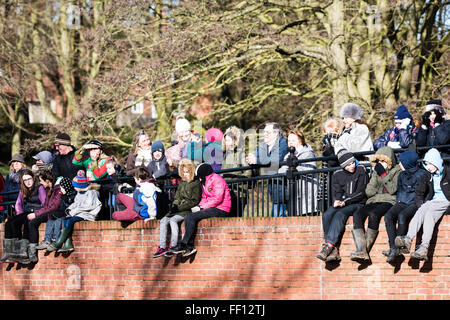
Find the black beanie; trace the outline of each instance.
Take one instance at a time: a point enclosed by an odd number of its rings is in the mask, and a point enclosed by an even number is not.
[[[196,171],[195,173],[198,178],[204,183],[206,177],[213,173],[213,170],[210,164],[206,163],[203,163],[198,166],[197,165]]]

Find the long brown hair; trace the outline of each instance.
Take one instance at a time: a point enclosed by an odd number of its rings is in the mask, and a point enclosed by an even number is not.
[[[20,188],[23,196],[25,198],[29,197],[33,191],[33,190],[36,186],[35,176],[33,172],[29,169],[24,169],[21,174],[19,180],[20,184]],[[24,175],[28,175],[32,177],[33,179],[33,184],[31,188],[30,189],[26,187],[24,183],[23,178]]]
[[[148,136],[150,140],[150,144],[152,144],[152,142],[150,138],[150,135],[143,129],[142,129],[138,131],[134,134],[132,145],[132,150],[131,150],[134,155],[137,155],[139,150],[138,143],[139,145],[139,140],[141,136]]]
[[[51,186],[47,192],[47,196],[50,197],[53,187],[54,189],[55,182],[55,178],[52,172],[48,170],[44,170],[40,172],[39,176],[42,180],[46,181],[50,181],[52,185]]]

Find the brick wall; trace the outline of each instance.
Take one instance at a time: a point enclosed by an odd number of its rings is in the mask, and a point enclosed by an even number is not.
[[[342,263],[328,267],[315,257],[320,249],[322,238],[321,217],[267,218],[236,218],[204,220],[200,222],[196,245],[198,252],[193,258],[151,258],[159,241],[159,221],[154,221],[144,224],[141,220],[124,229],[116,221],[82,222],[75,224],[74,243],[76,250],[69,255],[39,252],[39,262],[33,266],[1,265],[0,277],[1,285],[0,299],[236,299],[450,299],[449,217],[445,216],[438,227],[437,238],[432,245],[433,257],[427,263],[410,260],[409,256],[395,266],[386,263],[381,251],[387,248],[387,238],[383,219],[380,228],[380,235],[372,251],[372,264],[362,265],[349,260],[349,254],[354,248],[351,232],[352,220],[348,223],[341,249]],[[3,239],[3,224],[0,230]],[[41,226],[41,237],[45,227]]]

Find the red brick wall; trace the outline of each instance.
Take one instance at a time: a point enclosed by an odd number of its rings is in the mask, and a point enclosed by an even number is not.
[[[414,299],[450,299],[449,219],[446,215],[440,223],[432,259],[426,263],[412,260],[407,255],[404,261],[395,266],[386,263],[381,251],[387,248],[387,237],[382,219],[379,237],[372,251],[372,264],[364,266],[349,260],[349,254],[354,248],[351,236],[352,222],[350,218],[341,248],[342,262],[334,268],[326,269],[324,263],[316,258],[322,242],[321,217],[269,218],[236,218],[204,220],[200,222],[196,245],[198,252],[193,258],[151,258],[159,241],[159,221],[153,221],[144,225],[142,221],[133,224],[124,229],[116,221],[82,222],[76,224],[74,234],[75,251],[68,256],[52,253],[45,256],[43,250],[39,252],[39,262],[33,267],[24,267],[1,265],[0,272],[1,286],[0,299],[201,299]],[[0,230],[3,239],[3,224]],[[41,237],[45,227],[41,226]]]

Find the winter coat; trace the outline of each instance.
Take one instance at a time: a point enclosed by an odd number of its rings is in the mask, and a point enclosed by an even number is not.
[[[77,174],[78,169],[79,171],[79,167],[73,163],[73,159],[76,151],[75,147],[72,146],[73,150],[65,155],[59,155],[61,154],[56,155],[53,161],[52,171],[56,179],[57,178],[62,177],[66,177],[72,180]]]
[[[408,205],[414,203],[415,197],[415,191],[423,174],[427,171],[419,167],[417,163],[417,154],[409,152],[403,152],[400,156],[401,163],[405,170],[401,172],[398,179],[398,183],[396,199],[397,203],[401,202]]]
[[[230,191],[228,185],[224,179],[220,175],[213,173],[205,177],[205,183],[202,187],[202,196],[201,200],[199,204],[203,209],[213,208],[214,207],[223,211],[230,212],[232,203],[231,198]]]
[[[68,194],[61,194],[60,200],[61,199],[59,206],[54,211],[50,212],[49,220],[50,219],[54,220],[52,219],[62,218],[66,216],[66,210],[74,201],[75,197],[77,194],[77,192],[73,192]]]
[[[152,156],[151,149],[147,150],[149,151],[141,151],[136,154],[134,152],[130,152],[127,158],[126,167],[126,175],[129,176],[134,176],[135,173],[137,168],[141,166],[146,167],[147,167],[152,160]]]
[[[323,151],[322,155],[325,156],[330,156],[335,155],[335,151],[334,147],[339,138],[339,134],[331,133],[329,133],[324,135],[322,142],[323,142]],[[336,160],[328,160],[326,161],[327,167],[339,167],[339,162]]]
[[[365,189],[369,181],[369,177],[365,168],[363,165],[357,165],[353,173],[346,171],[348,170],[340,169],[333,173],[332,186],[331,190],[332,196],[333,201],[339,200],[345,202],[347,206],[351,204],[364,204],[367,200]]]
[[[391,147],[381,147],[371,158],[371,163],[373,168],[376,164],[376,160],[385,160],[388,165],[385,176],[381,177],[374,171],[365,191],[368,198],[366,204],[384,202],[391,203],[393,206],[396,202],[396,195],[398,184],[398,177],[401,171],[400,166],[396,162],[396,158]]]
[[[446,120],[441,124],[434,127],[428,126],[426,130],[421,127],[417,133],[416,142],[417,147],[432,146],[443,145],[450,144],[450,120]],[[443,157],[450,157],[450,148],[439,149]]]
[[[198,205],[202,197],[202,191],[201,184],[199,180],[194,180],[190,182],[185,181],[181,181],[178,186],[173,204],[178,206],[178,212],[174,213],[169,212],[166,216],[171,217],[175,215],[186,216],[187,213],[191,212],[191,208],[192,208]]]
[[[139,214],[143,219],[151,218],[155,218],[157,214],[157,192],[162,192],[160,188],[156,186],[153,179],[149,179],[142,182],[136,188],[133,194],[134,203],[133,210]]]
[[[336,156],[341,150],[345,149],[353,153],[355,152],[370,151],[374,150],[368,127],[366,125],[355,122],[353,122],[350,128],[344,130],[338,139],[335,144],[334,149]]]
[[[47,192],[45,188],[41,185],[35,185],[32,193],[28,198],[24,198],[21,190],[19,193],[15,206],[16,214],[29,213],[33,210],[34,211],[39,209],[45,204],[47,197]]]
[[[22,169],[15,173],[11,171],[10,172],[6,177],[5,185],[3,191],[4,192],[18,192],[16,193],[9,194],[3,196],[3,201],[6,202],[12,202],[17,200],[19,191],[20,191],[20,185],[19,178],[21,173],[23,169]]]
[[[82,149],[81,149],[75,153],[72,163],[78,166],[82,166],[86,171],[86,176],[89,181],[97,180],[106,177],[107,174],[106,163],[111,158],[104,154],[101,154],[98,160],[94,161],[91,159],[89,155],[83,157]]]
[[[377,150],[382,147],[387,146],[389,142],[399,142],[399,148],[406,148],[413,142],[413,138],[412,131],[413,127],[409,125],[407,129],[390,128],[386,130],[384,134],[374,141],[374,149]]]
[[[257,164],[265,165],[270,164],[270,167],[262,167],[260,171],[261,171],[261,175],[267,175],[276,174],[278,170],[281,163],[288,152],[288,146],[286,138],[281,135],[276,139],[273,149],[269,150],[268,144],[263,141],[258,146],[256,153]]]
[[[43,215],[47,215],[47,218],[50,218],[51,213],[59,208],[61,201],[62,192],[61,194],[61,188],[59,185],[55,185],[52,190],[50,196],[46,198],[46,200],[43,206],[39,209],[35,211],[36,218],[37,217]]]
[[[1,194],[4,190],[3,191],[5,184],[5,182],[3,177],[1,173],[0,174],[0,192]],[[3,202],[3,196],[0,196],[0,203]],[[3,210],[3,208],[4,207],[0,206],[0,210]]]
[[[442,172],[440,186],[444,195],[446,199],[450,201],[450,166],[444,166],[442,163],[442,159],[437,151],[432,154],[434,149],[432,149],[425,154],[424,160],[432,163],[438,168],[440,173]],[[416,189],[415,198],[416,203],[419,208],[424,202],[433,199],[435,192],[434,188],[433,175],[427,170],[425,170]],[[446,213],[450,213],[450,207],[446,212]],[[434,160],[439,157],[438,161]]]
[[[74,199],[74,201],[66,210],[66,214],[72,217],[76,216],[84,219],[90,221],[95,221],[96,218],[101,209],[102,205],[99,199],[99,191],[94,189],[99,188],[97,187],[91,184],[86,191],[82,191],[78,192]]]
[[[223,157],[222,145],[221,141],[212,141],[207,143],[206,144],[202,149],[203,161],[204,162],[210,164],[214,171],[216,171],[221,170],[223,161]]]
[[[166,157],[163,154],[163,157],[159,160],[152,160],[149,164],[147,168],[150,174],[150,176],[152,176],[156,179],[163,177],[167,175],[169,171],[169,168]]]

